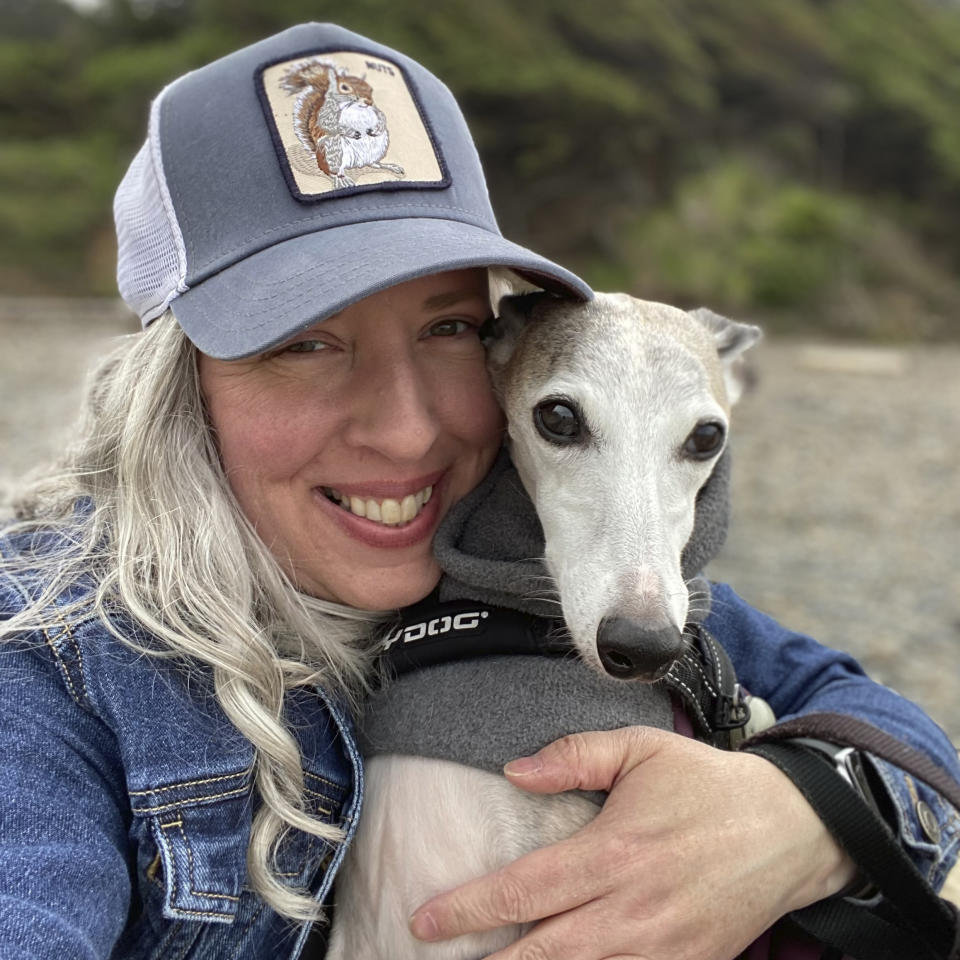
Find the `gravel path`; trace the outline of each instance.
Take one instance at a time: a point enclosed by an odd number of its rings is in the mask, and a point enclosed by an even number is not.
[[[957,667],[960,625],[960,348],[951,346],[886,349],[776,342],[760,345],[754,358],[758,384],[741,402],[734,415],[734,516],[728,545],[710,570],[715,578],[729,580],[751,603],[827,644],[853,652],[874,677],[920,703],[960,744],[960,671]]]
[[[876,348],[768,340],[753,351],[751,361],[756,383],[734,412],[734,517],[728,545],[709,571],[714,578],[730,581],[747,600],[789,625],[854,654],[874,677],[918,702],[960,743],[960,504],[960,346]],[[83,372],[111,336],[136,329],[115,303],[29,303],[0,299],[0,329],[5,347],[0,356],[0,484],[56,452],[76,412]],[[955,876],[953,896],[960,902],[960,875]]]

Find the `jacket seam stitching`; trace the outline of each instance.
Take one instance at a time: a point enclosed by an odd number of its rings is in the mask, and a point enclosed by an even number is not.
[[[53,655],[70,693],[71,697],[79,706],[83,703],[78,695],[71,676],[69,668],[66,663],[56,645],[56,641],[51,635],[47,627],[43,625],[42,629],[46,642],[50,649]]]
[[[244,785],[235,789],[221,793],[191,798],[185,801],[176,801],[152,807],[132,807],[132,812],[136,814],[157,814],[172,809],[176,809],[182,807],[186,804],[194,805],[201,802],[225,798],[239,795],[247,792],[247,786]]]
[[[249,943],[244,943],[254,925],[264,911],[266,904],[261,900],[247,923],[237,936],[236,951],[231,954],[230,960],[238,960],[242,957],[241,950],[245,950]]]
[[[162,825],[162,829],[169,827],[177,827],[187,852],[188,864],[188,885],[189,891],[192,895],[216,899],[222,899],[234,902],[240,902],[238,896],[199,890],[195,889],[196,882],[195,877],[194,862],[191,845],[184,830],[182,814],[177,820],[168,824]]]
[[[186,915],[208,917],[232,918],[233,914],[223,911],[204,911],[181,908],[175,904],[178,897],[178,870],[176,862],[175,850],[171,846],[164,831],[169,827],[179,827],[182,834],[182,819],[178,817],[177,821],[172,821],[167,824],[160,823],[160,834],[167,849],[171,868],[171,874],[172,890],[168,901],[172,912]],[[188,889],[192,886],[188,881]]]
[[[182,908],[174,906],[170,910],[178,916],[183,915],[202,917],[215,917],[229,919],[233,919],[234,914],[223,911],[204,911]]]
[[[329,786],[340,792],[343,792],[344,788],[338,784],[328,779],[308,771],[304,771],[304,777],[316,780]],[[333,799],[328,797],[327,799]]]
[[[243,771],[236,773],[181,782],[161,787],[127,791],[130,797],[152,795],[191,786],[196,786],[233,779],[240,777],[246,777],[251,771],[253,767],[249,767]]]
[[[69,625],[63,616],[59,608],[55,606],[54,613],[73,649],[76,657],[79,674],[79,681],[82,688],[83,698],[85,702],[89,702],[89,693],[86,686],[84,664],[82,653],[78,642]]]
[[[304,787],[304,793],[312,797],[314,797],[327,802],[334,802],[332,799],[320,793],[313,791],[306,787]],[[329,816],[331,816],[333,811],[331,809],[317,805],[315,812]]]
[[[172,942],[182,930],[181,926],[177,924],[170,924],[170,928],[157,950],[157,956],[162,957],[166,957],[168,948]],[[188,945],[188,949],[196,941],[194,936]],[[180,960],[185,956],[181,951]]]

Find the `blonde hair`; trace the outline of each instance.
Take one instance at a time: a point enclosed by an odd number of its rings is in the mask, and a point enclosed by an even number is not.
[[[342,831],[311,816],[305,810],[303,769],[298,743],[284,722],[284,695],[293,688],[318,684],[355,704],[362,691],[367,658],[360,641],[380,615],[314,599],[298,591],[260,539],[235,500],[221,468],[213,432],[205,412],[198,379],[196,350],[168,311],[142,333],[126,337],[92,375],[79,437],[55,467],[22,487],[14,503],[16,520],[9,533],[47,531],[57,534],[57,551],[1,561],[3,569],[20,564],[43,575],[44,594],[0,627],[0,637],[43,627],[53,601],[67,587],[92,574],[96,592],[60,612],[69,619],[93,608],[113,634],[126,644],[137,645],[114,625],[110,613],[120,611],[157,640],[143,651],[152,656],[176,657],[211,669],[217,701],[235,727],[252,743],[255,752],[254,785],[262,801],[254,819],[246,860],[251,887],[279,913],[294,919],[317,919],[321,909],[306,893],[283,885],[275,874],[274,853],[285,832],[296,828],[333,843],[342,840]]]

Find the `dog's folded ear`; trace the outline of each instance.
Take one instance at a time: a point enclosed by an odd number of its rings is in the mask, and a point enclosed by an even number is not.
[[[702,307],[688,312],[712,334],[723,368],[724,380],[728,402],[732,405],[737,402],[743,390],[744,382],[739,370],[739,360],[742,354],[762,337],[761,327],[732,320]]]
[[[499,301],[496,315],[481,328],[481,337],[487,350],[487,363],[495,389],[499,389],[499,376],[513,354],[518,342],[521,332],[527,324],[535,308],[543,302],[556,300],[555,295],[542,291],[523,293],[524,294],[503,296]]]

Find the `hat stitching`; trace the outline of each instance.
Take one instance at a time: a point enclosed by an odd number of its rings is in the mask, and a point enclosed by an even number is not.
[[[242,301],[246,304],[266,303],[275,299],[281,291],[285,292],[297,287],[304,279],[312,277],[318,265],[314,264],[287,276],[278,281],[257,280],[259,289],[264,291],[264,295],[245,294]],[[518,247],[513,242],[497,236],[503,243],[504,247],[516,248],[516,253],[512,254],[504,249],[501,256],[496,257],[496,263],[506,265],[508,260],[523,261],[525,251],[530,261],[539,262],[540,258]],[[483,253],[476,253],[463,255],[452,263],[483,262],[490,260],[490,256]],[[536,266],[528,263],[521,268],[536,271]],[[458,268],[456,266],[444,267],[444,271]],[[278,292],[265,292],[271,289]],[[461,221],[449,221],[456,224]],[[199,283],[194,289],[199,289]],[[404,275],[409,271],[403,270]]]
[[[255,71],[255,87],[286,184],[292,195],[301,203],[312,203],[335,198],[343,198],[372,191],[387,189],[444,189],[452,185],[452,181],[442,150],[420,101],[419,91],[406,70],[400,63],[381,54],[356,46],[334,44],[283,55],[261,64]],[[287,153],[275,121],[263,79],[264,71],[279,64],[322,54],[344,52],[375,57],[396,67],[406,85],[435,155],[441,174],[440,181],[385,181],[373,184],[357,184],[351,187],[343,187],[313,195],[303,194],[296,183]]]
[[[417,204],[414,208],[416,214],[398,212],[402,209],[394,205],[383,204],[364,206],[364,218],[345,223],[328,224],[284,238],[291,240],[307,235],[350,226],[375,220],[436,219],[468,224],[501,237],[494,222],[481,223],[440,215],[453,212],[470,216],[477,220],[476,211],[464,207],[445,204]],[[194,267],[196,273],[201,273],[212,264],[224,258],[232,256],[252,243],[258,243],[273,234],[280,233],[297,224],[308,222],[316,222],[316,216],[305,216],[268,229],[255,236],[246,238],[229,250],[223,251]],[[373,213],[387,210],[397,211],[397,215],[389,218],[366,216],[368,212]],[[271,243],[247,254],[242,260],[275,245]],[[424,216],[425,211],[434,212],[437,216]],[[225,269],[232,264],[225,264],[221,269]],[[201,282],[195,279],[194,284]]]

